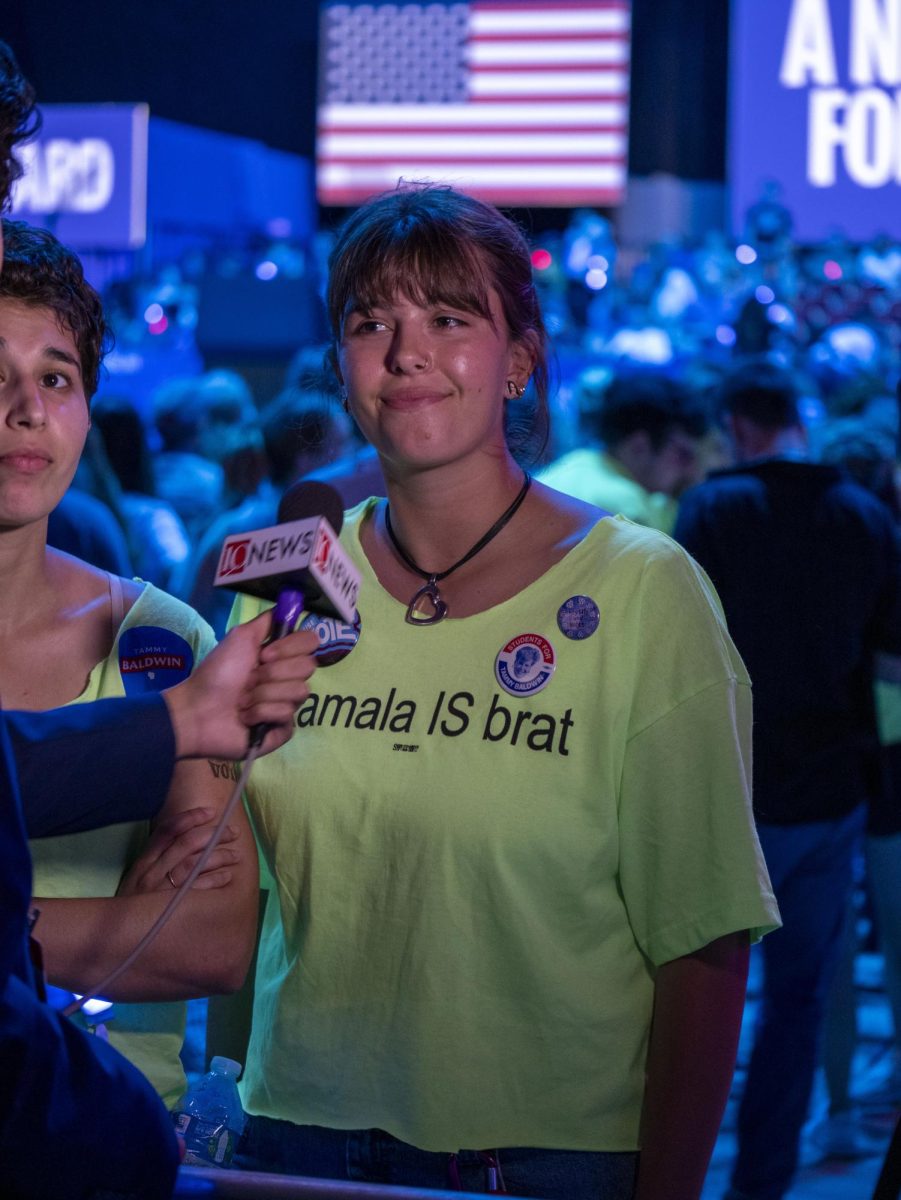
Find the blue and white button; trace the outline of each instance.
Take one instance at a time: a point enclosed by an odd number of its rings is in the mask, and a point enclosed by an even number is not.
[[[589,637],[598,629],[600,618],[598,606],[588,595],[574,595],[567,599],[560,607],[557,614],[558,627],[567,639],[580,641]]]
[[[124,630],[119,639],[118,656],[120,673],[126,695],[131,696],[161,691],[181,682],[190,675],[194,664],[193,650],[187,641],[178,634],[164,627],[136,626]]]
[[[361,622],[358,610],[351,625],[339,618],[310,613],[301,621],[300,628],[305,630],[314,629],[319,639],[319,645],[314,652],[318,667],[327,667],[341,661],[356,645],[360,636]]]

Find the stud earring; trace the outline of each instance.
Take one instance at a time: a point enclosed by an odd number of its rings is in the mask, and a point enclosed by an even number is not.
[[[517,384],[514,380],[507,380],[506,387],[508,398],[520,398],[524,395],[525,387]]]

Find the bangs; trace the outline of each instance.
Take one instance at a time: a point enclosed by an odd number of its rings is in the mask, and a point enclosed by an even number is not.
[[[482,254],[458,236],[434,227],[408,229],[400,222],[387,236],[379,229],[375,237],[361,239],[343,261],[336,277],[332,276],[329,301],[329,315],[336,338],[340,337],[345,317],[352,311],[368,312],[391,303],[399,295],[422,307],[445,305],[478,315],[493,322],[489,304],[490,283]]]

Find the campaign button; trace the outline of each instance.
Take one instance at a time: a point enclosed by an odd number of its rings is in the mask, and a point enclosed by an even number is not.
[[[495,661],[495,675],[498,683],[508,693],[515,696],[529,696],[543,689],[552,678],[556,665],[555,652],[550,642],[541,635],[533,633],[523,633],[508,641],[499,652]]]
[[[600,617],[598,606],[590,597],[583,595],[574,595],[565,601],[560,607],[557,614],[557,624],[564,636],[572,640],[582,640],[591,636],[598,629]]]
[[[306,630],[314,629],[319,639],[319,644],[313,655],[319,667],[327,667],[341,661],[355,646],[360,637],[361,619],[358,611],[355,611],[353,624],[349,624],[340,618],[311,613],[302,620],[300,628]]]
[[[126,629],[121,635],[118,644],[119,669],[126,695],[131,696],[164,690],[186,679],[191,673],[194,663],[194,653],[188,642],[173,631],[162,627],[137,626]]]

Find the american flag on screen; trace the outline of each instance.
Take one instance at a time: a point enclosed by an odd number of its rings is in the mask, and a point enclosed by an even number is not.
[[[450,183],[490,201],[515,205],[614,205],[622,200],[626,177],[630,14],[628,0],[474,0],[470,3],[326,3],[322,9],[319,127],[317,145],[317,192],[321,204],[352,205],[396,185],[399,178]]]

